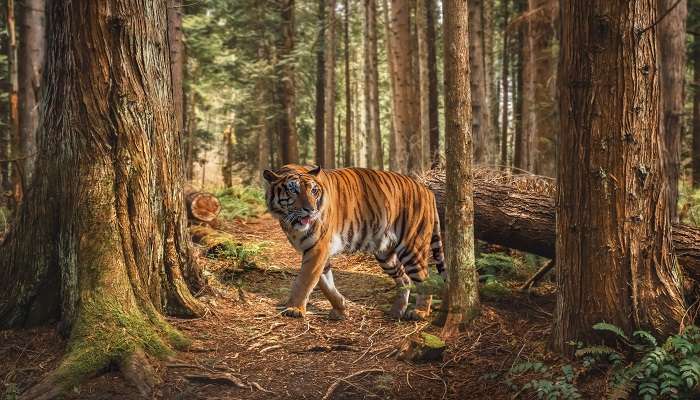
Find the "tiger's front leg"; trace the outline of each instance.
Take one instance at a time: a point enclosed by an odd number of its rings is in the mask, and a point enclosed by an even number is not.
[[[306,305],[312,291],[319,281],[321,275],[328,260],[327,246],[325,246],[321,243],[317,243],[314,248],[303,254],[301,270],[292,287],[290,297],[282,314],[286,316],[298,318],[303,317],[306,312]]]

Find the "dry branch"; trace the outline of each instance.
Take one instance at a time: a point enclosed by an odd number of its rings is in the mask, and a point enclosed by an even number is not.
[[[475,171],[474,182],[475,231],[477,239],[549,258],[554,258],[556,237],[555,226],[555,182],[549,178],[523,174],[513,175],[480,167]],[[673,227],[673,239],[674,249],[685,274],[696,281],[700,281],[700,229],[676,223]],[[446,223],[444,219],[444,193],[445,177],[444,170],[430,170],[418,178],[435,193],[443,230]]]

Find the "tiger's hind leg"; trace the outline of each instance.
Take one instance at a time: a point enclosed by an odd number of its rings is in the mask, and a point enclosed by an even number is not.
[[[392,252],[388,255],[375,257],[386,274],[390,276],[395,280],[398,290],[397,296],[389,312],[391,316],[397,319],[402,319],[409,303],[410,289],[411,280],[405,273],[403,267],[400,263],[396,254]]]
[[[401,254],[400,261],[404,266],[405,272],[413,284],[419,284],[425,281],[429,274],[428,269],[427,257],[428,249],[422,252],[414,251],[406,251]],[[429,316],[431,312],[432,296],[429,294],[417,293],[415,309],[409,311],[404,314],[404,319],[409,320],[426,320]]]
[[[344,320],[346,317],[346,311],[347,307],[345,298],[340,293],[335,286],[330,261],[325,267],[318,284],[325,297],[329,300],[333,308],[329,313],[328,318],[335,320]]]

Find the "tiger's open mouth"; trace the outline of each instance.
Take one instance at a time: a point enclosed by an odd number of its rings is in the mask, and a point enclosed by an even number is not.
[[[315,221],[316,217],[316,215],[307,215],[305,216],[299,217],[294,220],[292,226],[299,227],[297,228],[305,229],[309,227]]]

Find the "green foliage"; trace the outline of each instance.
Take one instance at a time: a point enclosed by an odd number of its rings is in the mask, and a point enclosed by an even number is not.
[[[260,259],[264,251],[268,246],[268,242],[249,243],[245,244],[240,243],[236,243],[229,241],[225,241],[218,245],[213,253],[209,257],[231,261],[235,264],[235,269],[243,269],[253,267],[256,261]]]
[[[482,253],[476,260],[476,267],[481,277],[488,276],[509,276],[513,275],[516,269],[516,261],[511,257],[502,253]]]
[[[568,399],[575,400],[583,398],[574,384],[576,376],[574,369],[571,365],[565,365],[558,369],[551,368],[538,361],[525,361],[513,365],[507,373],[502,381],[512,390],[519,394],[525,392],[531,392],[535,394],[538,399]],[[523,377],[532,378],[528,380],[521,386],[515,383],[515,379]],[[492,375],[485,377],[488,379],[497,379],[498,375]]]
[[[221,218],[229,220],[234,219],[240,219],[258,216],[264,213],[266,208],[264,194],[260,189],[253,187],[245,186],[236,186],[229,188],[221,189],[215,193],[221,204]]]
[[[501,298],[507,296],[511,294],[511,289],[506,286],[498,280],[493,278],[489,278],[484,284],[480,286],[479,291],[480,296],[487,299],[496,299]]]
[[[696,226],[700,226],[700,189],[694,189],[681,179],[679,190],[679,198],[678,203],[679,217],[682,223]]]
[[[694,399],[694,394],[700,382],[700,331],[694,326],[689,327],[679,334],[668,337],[660,347],[655,337],[647,331],[636,331],[629,337],[619,328],[611,324],[602,323],[594,325],[594,329],[610,333],[627,349],[621,353],[609,347],[603,346],[580,347],[575,354],[581,357],[591,357],[610,366],[611,385],[608,391],[608,399],[626,399],[635,396],[641,399]]]

